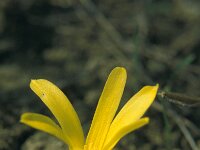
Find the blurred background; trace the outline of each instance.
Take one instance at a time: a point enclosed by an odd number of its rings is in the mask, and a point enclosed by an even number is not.
[[[42,78],[50,80],[63,90],[70,100],[77,111],[81,120],[85,133],[87,133],[97,102],[109,73],[116,66],[124,66],[127,70],[128,74],[128,78],[124,94],[122,99],[121,106],[136,92],[144,85],[151,85],[160,84],[160,90],[164,90],[182,93],[193,96],[199,97],[200,81],[200,58],[200,1],[196,0],[116,0],[1,0],[0,3],[0,150],[45,150],[66,149],[65,145],[53,137],[19,123],[20,115],[24,112],[35,112],[53,116],[35,94],[30,90],[29,85],[31,79],[37,79]],[[191,107],[179,105],[171,103],[165,98],[157,96],[156,100],[146,114],[151,118],[150,124],[130,134],[121,140],[116,147],[117,150],[200,150],[200,107]]]

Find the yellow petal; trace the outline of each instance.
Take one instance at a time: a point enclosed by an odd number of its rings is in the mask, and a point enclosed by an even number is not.
[[[126,71],[125,69],[120,67],[115,67],[117,68],[113,69],[109,76],[102,93],[97,106],[93,119],[92,124],[87,137],[86,142],[85,149],[90,150],[95,150],[102,149],[103,145],[111,123],[118,107],[124,88],[126,80]]]
[[[51,119],[48,117],[47,116],[35,113],[25,113],[21,115],[21,117],[20,122],[25,124],[34,128],[48,133],[55,136],[56,137],[65,142],[66,142],[62,131],[60,127]]]
[[[116,138],[117,137],[114,137],[120,133],[122,134],[124,130],[127,126],[131,126],[135,122],[140,119],[152,103],[155,98],[158,89],[158,85],[155,86],[147,86],[143,87],[140,91],[129,100],[117,115],[113,121],[110,127],[109,132],[106,139],[105,144],[106,146],[109,142],[111,144],[114,138],[115,140]]]
[[[129,133],[145,125],[149,122],[149,118],[145,117],[147,118],[143,118],[133,122],[133,121],[126,125],[122,125],[124,126],[120,128],[121,129],[116,131],[118,132],[115,132],[115,134],[112,138],[111,140],[109,137],[111,133],[111,132],[108,133],[108,137],[109,139],[110,140],[106,141],[104,148],[103,146],[103,150],[112,150],[118,141],[123,137]]]
[[[38,79],[40,80],[32,80],[30,84],[31,89],[36,93],[50,110],[53,114],[59,123],[62,129],[65,136],[65,138],[68,144],[71,149],[76,148],[83,148],[84,142],[84,137],[80,121],[73,107],[68,99],[60,89],[52,83],[48,81],[43,79]]]

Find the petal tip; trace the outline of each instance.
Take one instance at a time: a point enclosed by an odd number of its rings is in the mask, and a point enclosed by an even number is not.
[[[23,114],[22,114],[19,121],[21,123],[23,123],[24,118],[23,120]]]
[[[20,116],[20,121],[18,122],[22,123],[25,123],[27,119],[27,113],[25,113]]]
[[[144,123],[145,121],[147,125],[150,121],[151,120],[147,117],[143,118],[144,119]]]
[[[116,67],[112,70],[118,70],[118,71],[126,73],[126,69],[123,67]]]
[[[123,67],[115,67],[111,72],[111,74],[115,74],[115,73],[120,75],[124,78],[126,79],[127,73],[125,68]]]
[[[153,89],[157,92],[159,88],[159,84],[157,83],[154,87],[153,85]]]
[[[154,86],[157,88],[159,88],[159,84],[158,83]]]
[[[30,84],[30,86],[37,84],[39,84],[40,81],[45,81],[45,79],[31,79]]]
[[[30,83],[30,87],[32,87],[36,84],[37,80],[38,79],[31,79]]]
[[[30,87],[38,96],[42,96],[43,94],[43,93],[40,87],[45,85],[48,86],[46,84],[48,83],[47,80],[43,79],[31,79],[30,83]]]

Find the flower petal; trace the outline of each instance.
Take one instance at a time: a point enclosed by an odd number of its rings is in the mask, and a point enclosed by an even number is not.
[[[144,87],[128,101],[125,105],[117,115],[113,121],[110,127],[109,132],[106,139],[105,144],[106,145],[115,139],[117,134],[121,133],[121,129],[122,130],[128,126],[129,126],[141,118],[148,108],[152,103],[155,98],[158,88],[158,84],[155,86],[146,86]]]
[[[50,110],[53,114],[59,123],[62,129],[65,136],[66,140],[69,145],[69,147],[73,149],[77,148],[83,148],[84,142],[84,137],[80,121],[73,107],[68,99],[60,89],[52,83],[48,81],[43,79],[38,79],[40,80],[32,80],[30,84],[31,89],[36,93]]]
[[[124,125],[124,126],[120,128],[120,130],[117,129],[117,133],[116,131],[115,134],[116,135],[110,136],[111,132],[108,133],[108,138],[110,139],[108,140],[107,140],[104,147],[103,146],[103,150],[112,150],[118,141],[123,137],[129,133],[145,125],[149,122],[149,118],[148,117],[140,119],[135,122],[135,121],[130,122],[130,124]],[[110,137],[112,137],[112,139],[109,138]]]
[[[48,117],[47,116],[35,113],[25,113],[21,115],[21,117],[20,122],[37,129],[40,130],[41,130],[55,136],[61,140],[65,142],[66,142],[62,131],[60,127],[51,119]]]
[[[87,150],[102,149],[103,145],[111,123],[118,107],[120,100],[122,96],[126,80],[126,71],[125,69],[120,67],[115,67],[117,68],[113,69],[109,76],[102,93],[97,106],[93,119],[90,130],[87,137],[86,141],[85,150],[87,146]]]

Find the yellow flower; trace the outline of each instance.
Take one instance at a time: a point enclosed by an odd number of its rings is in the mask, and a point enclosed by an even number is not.
[[[42,79],[36,80],[32,80],[30,84],[31,89],[36,93],[53,114],[57,120],[59,125],[47,116],[35,113],[26,113],[22,114],[20,121],[25,124],[37,129],[48,133],[54,136],[63,141],[68,145],[70,150],[112,150],[116,144],[122,137],[131,132],[143,126],[149,122],[149,117],[141,118],[148,108],[152,103],[155,98],[158,89],[158,85],[154,86],[146,86],[141,89],[137,94],[130,98],[130,99],[116,116],[115,115],[121,99],[125,85],[127,75],[125,69],[121,67],[117,67],[113,69],[108,78],[103,91],[100,97],[93,119],[89,132],[85,141],[83,132],[80,121],[78,117],[76,112],[68,99],[60,89],[49,81]]]

